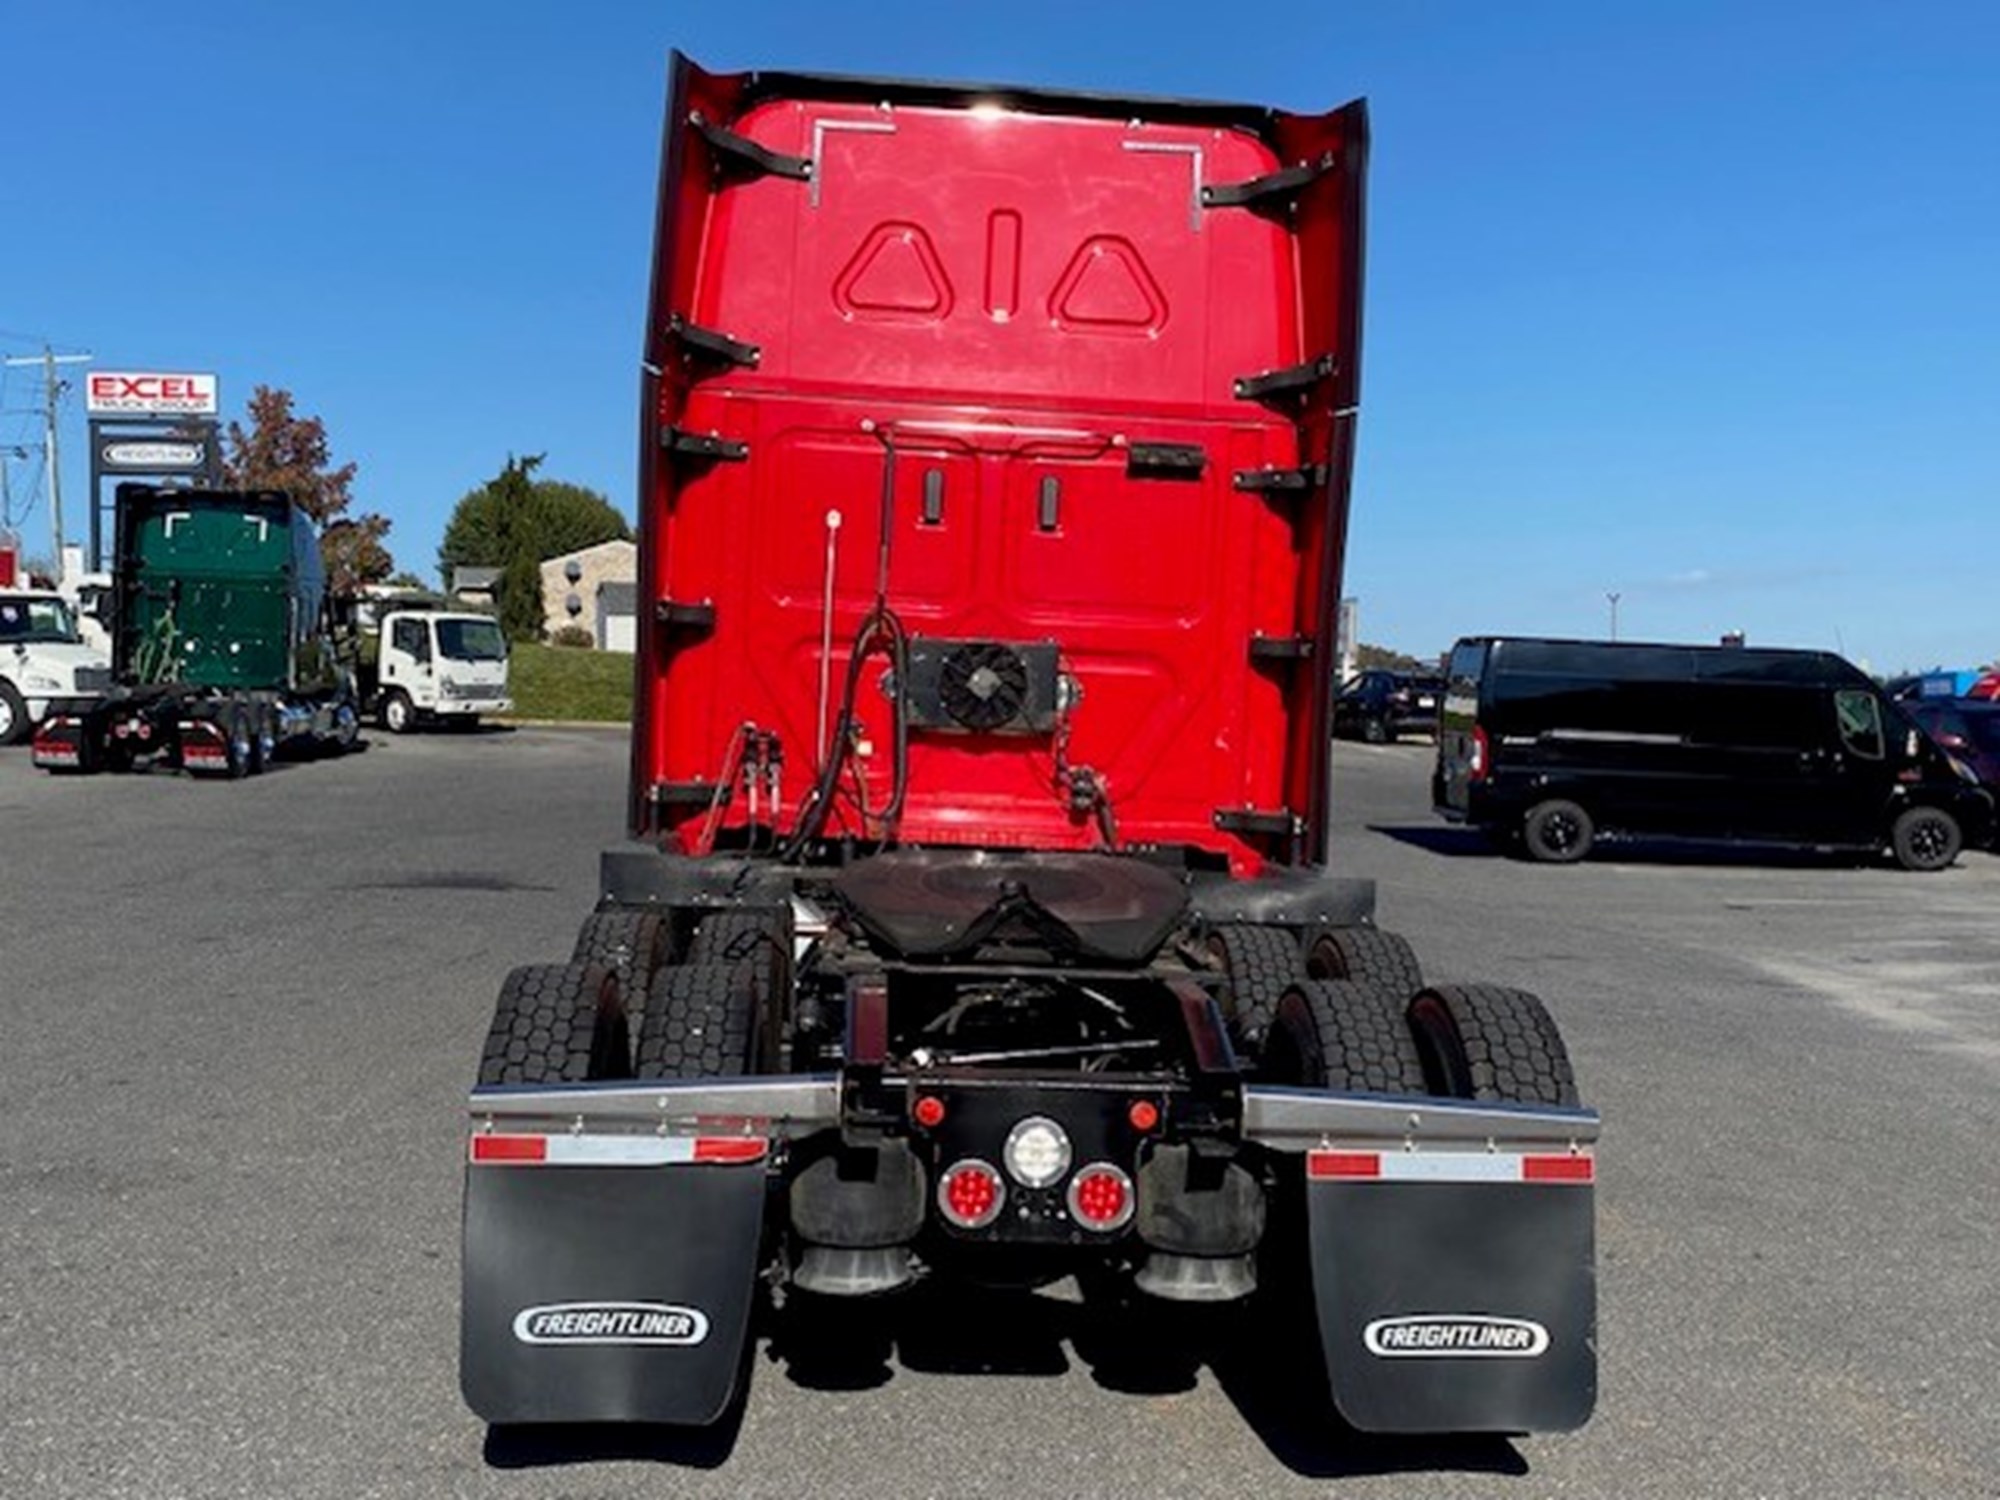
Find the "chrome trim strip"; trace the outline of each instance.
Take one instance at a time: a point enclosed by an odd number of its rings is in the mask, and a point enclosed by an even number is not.
[[[473,1127],[482,1131],[556,1129],[595,1134],[648,1133],[672,1135],[797,1137],[839,1124],[841,1091],[837,1074],[776,1078],[705,1079],[670,1082],[630,1082],[545,1086],[488,1085],[472,1089],[467,1103]]]
[[[1475,1142],[1494,1150],[1527,1147],[1577,1148],[1597,1141],[1601,1120],[1595,1110],[1481,1103],[1435,1098],[1340,1094],[1311,1090],[1253,1085],[1242,1090],[1242,1117],[1244,1138],[1277,1150],[1298,1152],[1327,1147],[1370,1144],[1398,1149]]]

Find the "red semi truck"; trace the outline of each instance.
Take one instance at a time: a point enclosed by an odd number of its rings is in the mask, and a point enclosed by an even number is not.
[[[924,1277],[1128,1286],[1160,1308],[1287,1294],[1269,1264],[1302,1255],[1335,1403],[1355,1427],[1408,1432],[1566,1430],[1595,1402],[1594,1112],[1581,1107],[1560,1034],[1534,996],[1492,985],[1427,985],[1407,943],[1373,923],[1373,886],[1328,869],[1331,670],[1356,420],[1366,115],[1359,101],[1319,116],[1234,105],[774,73],[716,75],[673,60],[642,388],[641,638],[630,777],[632,845],[604,855],[602,897],[569,962],[516,969],[503,986],[470,1105],[463,1268],[461,1384],[488,1422],[714,1422],[739,1394],[754,1301],[890,1297]]]

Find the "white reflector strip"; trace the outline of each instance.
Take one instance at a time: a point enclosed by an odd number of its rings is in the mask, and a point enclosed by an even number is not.
[[[689,1164],[725,1164],[761,1161],[766,1156],[769,1142],[759,1137],[716,1137],[617,1135],[530,1135],[481,1133],[470,1137],[469,1160],[481,1165],[616,1166],[640,1167]]]
[[[1466,1152],[1368,1152],[1319,1150],[1308,1153],[1308,1176],[1315,1180],[1430,1182],[1594,1182],[1594,1158],[1589,1154]]]

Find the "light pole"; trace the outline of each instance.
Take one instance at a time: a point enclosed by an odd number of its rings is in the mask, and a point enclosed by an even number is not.
[[[1609,606],[1610,640],[1614,642],[1618,641],[1618,607],[1621,595],[1618,591],[1607,591],[1606,596]]]

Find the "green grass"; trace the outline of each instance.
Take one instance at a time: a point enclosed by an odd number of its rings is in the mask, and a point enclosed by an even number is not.
[[[511,649],[510,684],[515,705],[513,717],[521,719],[591,721],[628,723],[632,714],[634,657],[630,654],[517,642]]]

